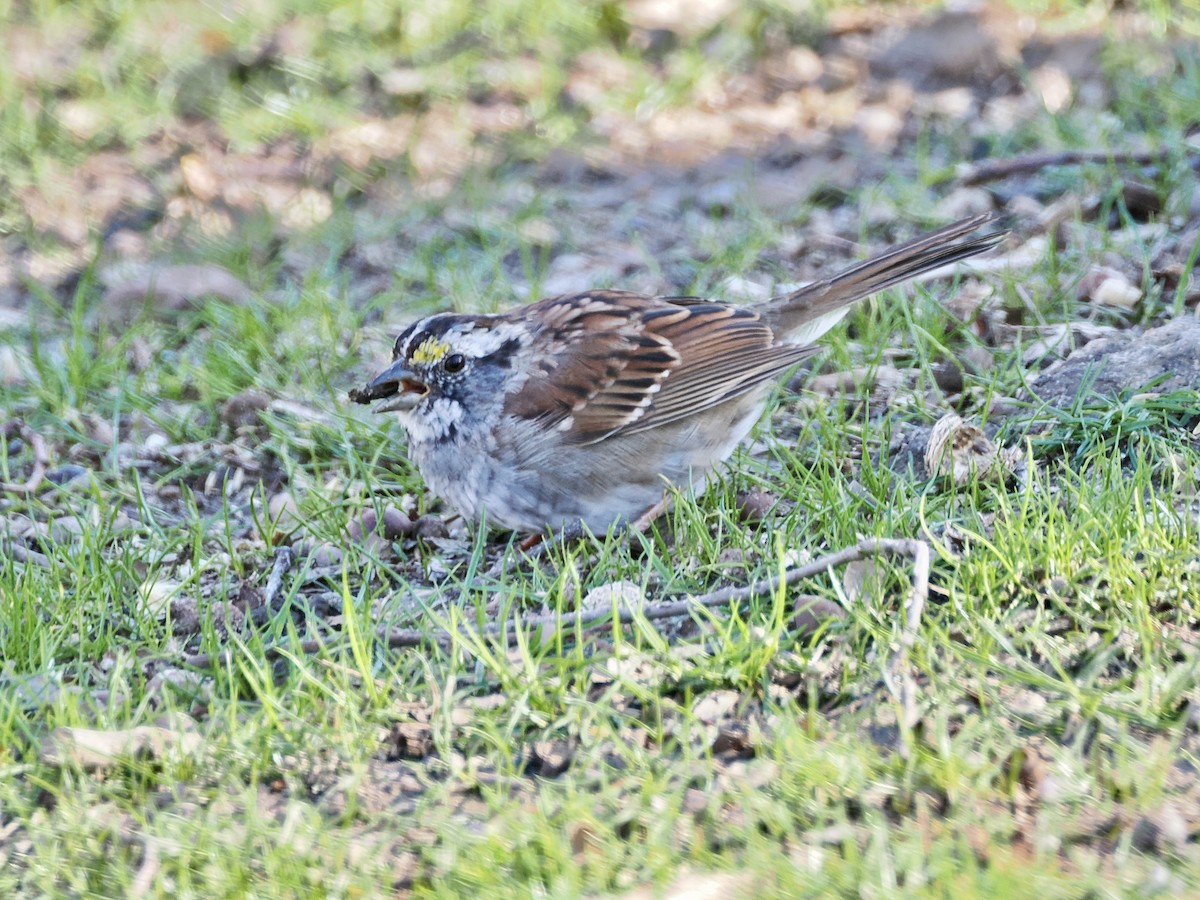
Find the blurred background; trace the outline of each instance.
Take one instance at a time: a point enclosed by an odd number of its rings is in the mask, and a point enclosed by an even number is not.
[[[867,4],[719,0],[346,2],[190,3],[136,0],[73,2],[4,0],[0,77],[0,309],[21,309],[35,292],[68,298],[85,270],[97,275],[116,305],[140,302],[151,282],[145,272],[166,260],[212,263],[238,280],[208,269],[197,288],[165,279],[160,304],[183,304],[187,295],[258,290],[341,264],[353,299],[402,288],[418,302],[433,302],[427,292],[475,293],[499,274],[518,295],[565,290],[632,274],[634,286],[663,287],[663,274],[645,271],[653,258],[676,289],[693,281],[695,248],[677,240],[685,218],[749,205],[782,223],[832,235],[905,215],[934,220],[1031,192],[1023,184],[988,185],[992,198],[955,191],[956,166],[979,158],[1066,148],[1130,150],[1182,141],[1200,109],[1196,20],[1176,4],[1052,3]],[[544,186],[567,186],[582,207],[565,216],[537,197]],[[412,244],[440,243],[434,268],[455,262],[461,274],[428,271],[428,253],[412,272]],[[432,201],[458,209],[434,224],[413,211]],[[472,204],[469,185],[498,178],[500,189]],[[850,197],[855,222],[825,221]],[[469,251],[479,241],[491,242],[484,262]]]
[[[861,3],[844,0],[246,0],[0,0],[0,895],[129,896],[246,896],[377,896],[388,886],[442,896],[618,896],[693,868],[732,867],[746,896],[938,894],[1197,895],[1200,823],[1197,561],[1200,255],[1200,18],[1194,0]],[[430,496],[405,456],[399,423],[347,402],[346,391],[380,369],[400,328],[426,310],[494,310],[542,296],[604,286],[751,301],[960,216],[996,212],[1013,233],[996,251],[949,275],[859,304],[804,365],[760,430],[701,500],[681,499],[652,540],[567,547],[512,577],[484,575],[510,536],[477,532]],[[896,612],[910,589],[907,562],[804,582],[835,615],[812,636],[776,590],[735,614],[598,635],[564,652],[566,629],[533,642],[499,637],[396,653],[376,628],[432,629],[611,604],[629,586],[655,601],[740,585],[870,535],[934,543],[931,601],[909,660],[921,687],[898,698],[880,668],[908,639]],[[127,732],[153,723],[153,739],[205,747],[175,764],[136,749],[133,767],[111,771],[60,751],[79,725]],[[957,449],[1014,460],[1013,471],[985,461],[950,480],[928,470],[934,424],[958,419]]]

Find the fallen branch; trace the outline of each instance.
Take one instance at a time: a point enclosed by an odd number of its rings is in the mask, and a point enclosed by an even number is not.
[[[31,549],[10,538],[0,539],[0,555],[7,555],[16,562],[41,566],[48,566],[52,563],[49,557],[37,551]]]
[[[265,587],[263,600],[265,605],[274,607],[282,587],[283,577],[295,562],[295,553],[290,547],[279,547],[276,552],[274,563]]]
[[[483,626],[473,637],[512,636],[520,629],[584,626],[610,621],[627,624],[639,618],[654,620],[683,616],[697,609],[723,607],[761,596],[851,562],[877,556],[893,556],[911,559],[914,564],[911,595],[907,604],[899,648],[888,665],[892,669],[902,666],[907,661],[907,650],[913,645],[928,595],[930,554],[928,544],[916,539],[869,539],[744,587],[728,587],[698,596],[647,604],[634,608],[584,610],[576,614],[549,614],[529,617],[512,622]],[[448,648],[457,638],[466,637],[446,630],[397,629],[386,633],[386,643],[391,648],[417,647],[432,644]],[[278,645],[266,648],[266,659],[273,660],[290,653],[312,654],[321,650],[325,641],[307,640],[286,646]],[[185,656],[185,664],[198,668],[210,668],[213,661],[207,653]]]
[[[1140,151],[1071,150],[1067,151],[1032,153],[1005,159],[992,159],[964,166],[956,175],[960,185],[971,186],[1002,179],[1015,175],[1032,173],[1048,167],[1089,163],[1107,163],[1137,165],[1145,165],[1160,161],[1168,156],[1168,148],[1159,148],[1154,150]]]
[[[11,420],[5,423],[0,431],[6,441],[18,438],[29,446],[33,455],[33,468],[28,478],[23,483],[7,482],[0,482],[0,492],[30,495],[36,491],[44,479],[49,466],[49,455],[45,442],[41,436],[19,420]]]
[[[274,562],[264,590],[261,603],[255,606],[253,610],[248,610],[254,623],[261,624],[274,614],[278,612],[282,605],[280,598],[284,577],[294,564],[296,559],[296,552],[288,546],[282,546],[276,549]]]
[[[905,609],[905,620],[899,643],[883,672],[883,681],[888,690],[901,706],[902,714],[900,718],[901,732],[904,737],[900,744],[900,753],[907,758],[911,744],[906,735],[916,726],[921,716],[918,708],[916,684],[908,665],[908,652],[914,646],[929,592],[930,557],[930,546],[922,540],[905,541],[910,547],[913,565],[911,593]]]

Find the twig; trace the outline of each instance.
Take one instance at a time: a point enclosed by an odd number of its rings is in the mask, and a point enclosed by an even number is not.
[[[327,642],[312,639],[308,639],[289,645],[276,644],[265,647],[263,653],[264,660],[275,661],[292,654],[311,655],[318,653],[323,647],[327,646]],[[215,660],[212,655],[204,653],[184,655],[183,664],[194,668],[203,669],[212,668]],[[232,658],[231,650],[225,649],[215,659],[228,660]]]
[[[281,546],[276,551],[273,565],[263,592],[262,603],[251,610],[251,620],[260,625],[274,612],[278,611],[276,604],[282,589],[284,577],[293,565],[296,558],[295,551],[289,547]],[[199,668],[210,668],[212,661],[208,654],[192,654],[184,657],[184,663]],[[320,648],[320,643],[316,641],[305,641],[303,653],[309,654],[317,652]],[[268,647],[267,652],[267,659],[272,660],[280,656],[280,647]]]
[[[582,539],[586,534],[581,521],[573,521],[564,526],[560,532],[549,535],[536,534],[518,543],[515,548],[522,554],[522,559],[510,557],[506,550],[486,572],[486,577],[494,579],[499,578],[519,566],[522,561],[532,563],[546,555],[550,550]]]
[[[290,547],[282,546],[276,550],[274,563],[266,584],[263,597],[263,605],[274,610],[277,598],[281,591],[284,577],[294,563],[296,557],[295,553]]]
[[[49,455],[45,442],[41,436],[19,420],[9,420],[0,431],[7,442],[17,437],[28,444],[33,454],[33,469],[24,483],[0,482],[0,492],[28,495],[33,494],[43,481],[49,465]]]
[[[41,566],[49,566],[51,562],[49,557],[37,551],[32,550],[12,539],[7,537],[0,540],[0,553],[6,554],[15,561],[21,563],[30,563]]]
[[[263,592],[261,601],[246,611],[253,623],[260,626],[281,609],[282,604],[279,599],[284,577],[296,560],[295,551],[286,546],[280,546],[276,551],[274,563]]]
[[[905,610],[905,620],[899,643],[884,669],[883,680],[886,687],[902,706],[901,732],[904,737],[915,727],[921,717],[917,704],[916,685],[908,666],[908,652],[914,645],[928,597],[931,555],[929,545],[923,541],[911,540],[911,557],[913,561],[912,584],[910,595]],[[901,754],[907,759],[910,743],[907,738],[901,742]]]
[[[1027,154],[1005,159],[993,159],[967,166],[958,173],[957,180],[961,185],[970,186],[1001,179],[1020,174],[1035,172],[1047,167],[1088,163],[1106,163],[1144,165],[1162,160],[1169,154],[1165,147],[1147,151],[1100,151],[1076,150]]]
[[[1161,148],[1153,151],[1131,151],[1123,152],[1072,150],[1068,151],[1032,153],[1005,159],[990,159],[961,169],[957,179],[961,185],[970,186],[1018,175],[1039,171],[1047,167],[1088,163],[1119,163],[1143,165],[1158,161],[1166,156],[1166,150]]]
[[[912,590],[906,608],[900,648],[889,664],[890,669],[903,665],[907,658],[907,650],[914,643],[929,589],[930,547],[919,539],[880,539],[865,540],[802,565],[791,568],[781,575],[771,576],[744,587],[728,587],[698,596],[643,605],[637,608],[595,609],[573,615],[551,614],[530,617],[509,623],[486,625],[477,632],[477,636],[513,635],[520,629],[544,627],[587,626],[598,622],[615,620],[626,625],[638,618],[653,620],[683,616],[697,609],[722,607],[774,592],[780,588],[857,560],[878,556],[894,556],[911,559],[914,563]],[[386,643],[391,648],[407,648],[434,644],[444,647],[451,645],[457,635],[445,630],[395,629],[386,634]],[[265,655],[269,661],[290,653],[310,654],[317,652],[325,645],[323,641],[307,640],[288,646],[278,645],[266,648]],[[185,657],[185,664],[198,668],[210,668],[213,662],[208,654],[196,654]]]
[[[874,556],[898,556],[917,559],[923,549],[926,560],[926,572],[921,590],[928,594],[928,545],[919,540],[897,539],[870,539],[821,557],[808,563],[789,569],[781,575],[770,576],[744,587],[727,587],[695,597],[646,605],[636,609],[622,609],[618,611],[619,622],[627,624],[639,616],[651,620],[681,616],[695,609],[727,606],[777,591],[781,585],[787,586],[851,562]],[[614,615],[610,608],[582,613],[571,621],[585,625],[595,621],[609,619]],[[520,624],[526,627],[561,624],[563,616],[555,614],[524,619]],[[515,629],[493,625],[484,629],[483,634],[497,634]]]
[[[153,890],[154,880],[161,870],[161,863],[156,840],[146,837],[140,837],[129,841],[133,844],[140,843],[143,849],[143,856],[133,882],[130,887],[128,896],[139,899],[148,895]]]

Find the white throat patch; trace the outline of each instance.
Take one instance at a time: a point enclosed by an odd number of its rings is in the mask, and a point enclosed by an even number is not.
[[[464,410],[459,402],[445,397],[436,397],[424,401],[414,410],[401,413],[400,420],[413,443],[425,443],[442,441],[463,422]]]

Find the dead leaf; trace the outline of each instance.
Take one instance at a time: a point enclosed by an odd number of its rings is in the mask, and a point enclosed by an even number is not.
[[[186,716],[175,716],[170,727],[145,726],[113,731],[73,727],[60,727],[50,734],[43,744],[39,756],[44,764],[54,766],[74,765],[89,771],[111,768],[123,760],[162,760],[169,756],[186,756],[195,753],[202,745],[202,736],[187,728],[194,727]]]
[[[619,581],[602,585],[592,589],[584,596],[580,604],[581,609],[596,609],[612,607],[622,611],[640,610],[647,599],[640,585],[630,581]]]
[[[736,706],[740,698],[738,692],[727,690],[716,690],[707,693],[697,700],[693,708],[693,714],[697,720],[705,724],[713,724],[728,715]]]
[[[602,844],[600,837],[593,826],[585,822],[573,822],[567,828],[568,839],[573,853],[578,860],[589,852],[598,850]]]
[[[565,740],[559,739],[537,741],[532,745],[530,757],[531,770],[541,778],[556,778],[569,768],[573,760],[574,750],[572,744]]]
[[[640,887],[624,895],[622,900],[744,900],[757,896],[757,876],[750,871],[735,872],[681,873],[666,888]]]
[[[808,381],[807,390],[832,398],[840,396],[853,397],[866,387],[870,392],[871,404],[886,405],[906,382],[906,374],[891,366],[881,365],[856,367],[851,370],[820,375]]]
[[[883,572],[877,565],[874,559],[868,559],[854,561],[846,565],[842,579],[844,592],[848,601],[853,604],[865,598],[871,598],[878,597],[882,592]]]
[[[431,726],[426,722],[405,721],[393,724],[385,741],[389,754],[397,758],[421,759],[429,755],[434,749]]]
[[[924,458],[926,469],[933,476],[949,478],[957,485],[965,485],[974,474],[981,478],[993,478],[1006,474],[1017,461],[1011,454],[1001,452],[980,427],[965,421],[956,414],[950,413],[937,420],[930,435]]]
[[[753,756],[755,741],[750,729],[746,724],[739,722],[729,722],[720,726],[711,746],[711,750],[714,755],[731,754],[742,756]]]

